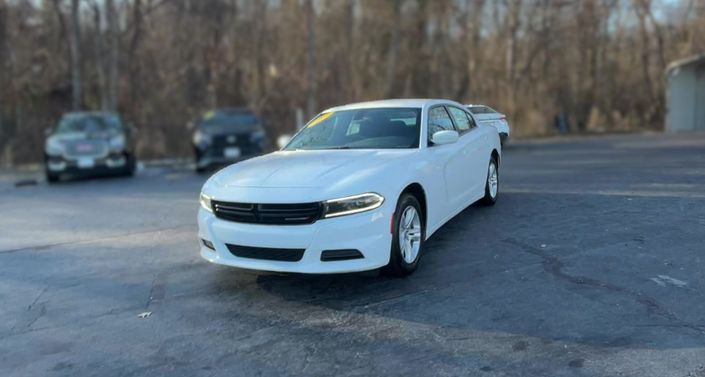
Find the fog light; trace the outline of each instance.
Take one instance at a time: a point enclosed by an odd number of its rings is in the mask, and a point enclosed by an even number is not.
[[[212,250],[215,250],[213,243],[207,240],[203,239],[201,240],[204,246]]]
[[[124,166],[126,162],[126,160],[124,156],[120,156],[116,157],[109,157],[106,161],[106,165],[109,167],[117,167]]]
[[[62,160],[52,160],[54,159],[47,161],[47,166],[49,170],[54,171],[62,171],[66,169],[66,163]]]

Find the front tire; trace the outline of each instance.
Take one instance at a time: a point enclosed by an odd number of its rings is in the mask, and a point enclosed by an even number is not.
[[[198,148],[194,148],[194,157],[195,169],[196,173],[201,174],[206,172],[208,168],[208,166],[201,166],[201,164],[202,154]]]
[[[414,196],[409,194],[403,194],[398,201],[395,212],[392,232],[393,234],[391,249],[390,261],[388,265],[384,267],[383,272],[390,275],[397,276],[406,276],[414,272],[418,265],[423,249],[425,234],[425,226],[420,204]]]
[[[481,201],[482,205],[491,206],[495,204],[497,200],[499,192],[499,166],[496,157],[492,156],[489,163],[488,167],[488,171],[485,188],[485,194]]]
[[[55,183],[59,182],[60,177],[56,174],[53,174],[47,171],[46,174],[46,179],[48,183]]]
[[[134,156],[130,155],[126,155],[126,164],[124,174],[126,176],[134,176],[136,171],[136,161]]]

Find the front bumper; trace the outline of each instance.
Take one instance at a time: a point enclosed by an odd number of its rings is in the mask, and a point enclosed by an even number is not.
[[[209,212],[200,207],[198,215],[199,239],[211,242],[215,250],[210,249],[200,242],[200,253],[203,258],[213,263],[256,270],[302,273],[340,273],[370,270],[387,265],[389,261],[392,236],[390,232],[390,223],[393,210],[387,209],[387,204],[375,210],[358,214],[328,219],[321,219],[312,224],[302,225],[269,225],[238,223],[219,219]],[[239,257],[230,252],[226,244],[263,248],[305,249],[301,260],[293,262]],[[364,256],[358,259],[327,261],[321,261],[321,255],[324,250],[339,250],[342,249],[356,249]]]
[[[89,166],[81,166],[78,158],[74,159],[66,158],[62,156],[47,156],[46,161],[46,169],[53,174],[57,174],[108,173],[121,172],[125,170],[129,163],[129,156],[123,153],[111,154],[105,157],[86,157],[93,163]]]
[[[203,148],[196,147],[197,153],[196,151],[197,158],[196,163],[199,168],[203,168],[212,165],[233,163],[237,162],[261,155],[265,151],[262,147],[252,144],[247,145],[239,145],[211,146]],[[228,156],[227,149],[235,149],[238,151],[237,155]]]

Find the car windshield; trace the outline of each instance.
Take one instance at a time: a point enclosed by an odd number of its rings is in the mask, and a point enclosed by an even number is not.
[[[62,117],[55,132],[60,133],[85,132],[94,132],[117,131],[122,130],[122,124],[119,116],[112,114],[69,114]]]
[[[247,111],[210,111],[203,115],[200,122],[200,127],[207,131],[212,131],[217,132],[223,130],[248,130],[259,124],[258,119],[254,113]]]
[[[308,123],[290,142],[284,149],[288,150],[303,149],[383,149],[418,148],[419,142],[421,108],[368,108],[321,113]]]

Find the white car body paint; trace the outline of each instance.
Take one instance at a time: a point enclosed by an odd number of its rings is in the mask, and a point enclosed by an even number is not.
[[[369,270],[384,266],[389,262],[392,237],[390,226],[398,199],[405,188],[415,182],[423,187],[426,203],[426,239],[446,222],[469,205],[483,197],[489,162],[493,151],[501,155],[500,141],[496,128],[476,122],[476,127],[462,134],[456,143],[428,146],[427,119],[429,109],[436,106],[455,106],[473,117],[462,104],[444,100],[387,100],[340,106],[323,112],[332,112],[353,109],[380,108],[421,108],[420,142],[418,148],[400,149],[361,149],[280,151],[234,164],[214,174],[203,186],[202,193],[217,201],[272,204],[317,202],[371,192],[381,195],[386,199],[379,208],[356,214],[320,219],[311,224],[299,225],[275,225],[240,223],[221,219],[201,206],[198,214],[199,238],[212,242],[215,251],[201,244],[201,256],[211,262],[237,267],[259,270],[310,273],[336,273]],[[292,262],[238,257],[229,252],[226,244],[268,248],[305,248],[302,260]],[[364,258],[340,261],[321,261],[321,251],[331,249],[358,249]]]
[[[506,115],[499,112],[486,105],[476,104],[467,104],[466,106],[474,116],[477,121],[483,124],[489,125],[495,127],[503,140],[506,140],[509,136],[511,132],[510,126],[507,119]],[[472,107],[480,107],[485,108],[489,110],[489,112],[477,113],[472,111]]]

